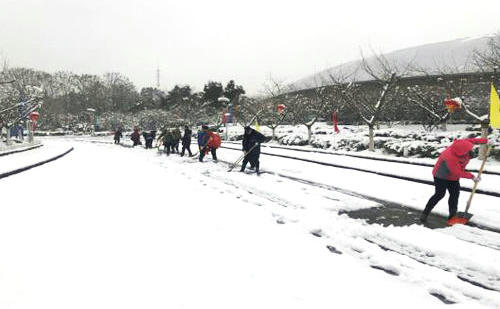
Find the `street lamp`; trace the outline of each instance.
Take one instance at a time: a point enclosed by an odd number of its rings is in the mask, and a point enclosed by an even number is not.
[[[91,134],[93,133],[92,126],[94,126],[95,122],[95,114],[96,110],[93,108],[87,108],[86,111],[89,112],[90,119],[91,125]]]
[[[228,103],[231,101],[226,97],[224,96],[222,96],[218,98],[218,101],[226,106],[226,110],[223,115],[223,117],[225,124],[225,140],[229,140],[228,131],[228,125],[229,121],[228,121],[231,114],[229,111],[229,107],[230,109],[232,105]]]

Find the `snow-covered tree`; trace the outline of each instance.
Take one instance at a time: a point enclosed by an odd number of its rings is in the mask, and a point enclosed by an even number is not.
[[[500,33],[497,34],[489,38],[487,44],[487,48],[484,50],[475,50],[473,56],[474,61],[477,66],[483,71],[493,71],[493,69],[500,67]]]
[[[287,114],[288,119],[294,124],[304,125],[307,129],[308,134],[307,143],[310,143],[312,135],[312,127],[318,120],[324,116],[328,108],[328,106],[331,101],[331,97],[325,93],[325,87],[318,88],[314,88],[308,96],[298,93],[293,96],[289,96],[289,98],[286,102]]]
[[[407,99],[409,103],[416,105],[419,109],[423,111],[425,116],[422,120],[422,124],[426,130],[431,131],[440,126],[445,130],[446,123],[450,117],[450,113],[445,108],[443,104],[444,98],[447,96],[443,96],[444,92],[442,88],[436,86],[418,85],[409,86],[404,89],[402,95]]]
[[[260,117],[262,124],[266,126],[272,130],[272,140],[276,139],[275,133],[277,128],[287,119],[288,109],[285,104],[288,100],[286,93],[288,89],[284,82],[274,78],[270,75],[267,82],[263,85],[264,89],[263,93],[265,97],[262,100],[262,111]]]
[[[224,90],[224,96],[228,98],[231,101],[235,99],[235,98],[243,95],[246,93],[243,87],[243,86],[235,84],[234,80],[230,80],[226,86]]]
[[[369,150],[374,152],[374,129],[382,114],[384,108],[387,102],[395,102],[398,89],[397,85],[399,77],[404,74],[400,72],[402,66],[389,62],[386,58],[381,55],[376,55],[374,63],[368,63],[364,57],[361,68],[372,77],[374,81],[370,83],[361,83],[351,79],[348,83],[344,81],[350,79],[349,75],[347,77],[332,79],[339,81],[335,86],[337,89],[336,93],[339,99],[353,108],[358,114],[363,122],[368,126],[369,134]],[[374,88],[369,90],[368,86]],[[373,94],[378,92],[378,96]]]

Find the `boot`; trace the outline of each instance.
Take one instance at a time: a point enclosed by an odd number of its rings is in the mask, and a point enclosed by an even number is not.
[[[428,222],[427,221],[428,214],[424,213],[422,213],[420,217],[420,222],[424,223]]]

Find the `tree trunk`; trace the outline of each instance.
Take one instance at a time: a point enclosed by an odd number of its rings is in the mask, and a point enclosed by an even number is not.
[[[10,127],[6,127],[7,131],[6,132],[6,144],[7,146],[11,144],[11,130],[10,130],[11,128]]]
[[[375,152],[374,151],[374,129],[373,125],[370,125],[369,128],[369,151]]]
[[[312,124],[311,126],[307,126],[308,131],[308,135],[307,144],[310,144],[312,135]]]
[[[277,127],[273,127],[271,128],[272,130],[272,140],[276,140],[275,132],[276,128]]]
[[[33,143],[34,139],[34,136],[33,127],[30,120],[29,122],[28,120],[27,124],[28,132],[28,141],[29,143]]]

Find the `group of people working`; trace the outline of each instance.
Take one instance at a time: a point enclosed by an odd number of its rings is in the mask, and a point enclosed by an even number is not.
[[[157,139],[157,145],[164,145],[164,151],[168,156],[171,153],[177,153],[184,157],[186,150],[191,158],[193,155],[190,148],[193,135],[191,130],[187,124],[184,128],[184,133],[181,137],[181,133],[178,128],[170,129],[166,128],[162,129],[160,134]],[[248,126],[244,127],[244,133],[242,142],[243,158],[242,166],[240,172],[244,171],[248,163],[250,163],[250,168],[255,170],[258,174],[260,171],[260,164],[259,160],[260,154],[260,144],[266,140],[264,135]],[[213,161],[217,163],[217,150],[221,145],[221,138],[219,134],[211,131],[207,125],[203,125],[197,135],[197,140],[199,151],[199,161],[202,162],[207,153],[211,153]],[[153,148],[152,144],[156,136],[156,130],[142,132],[142,135],[145,141],[145,148]],[[130,136],[134,147],[142,144],[140,139],[141,135],[138,128],[134,128],[133,132]],[[114,137],[115,144],[119,144],[120,140],[123,136],[121,129],[116,129]],[[182,149],[179,153],[179,144],[182,143]]]

